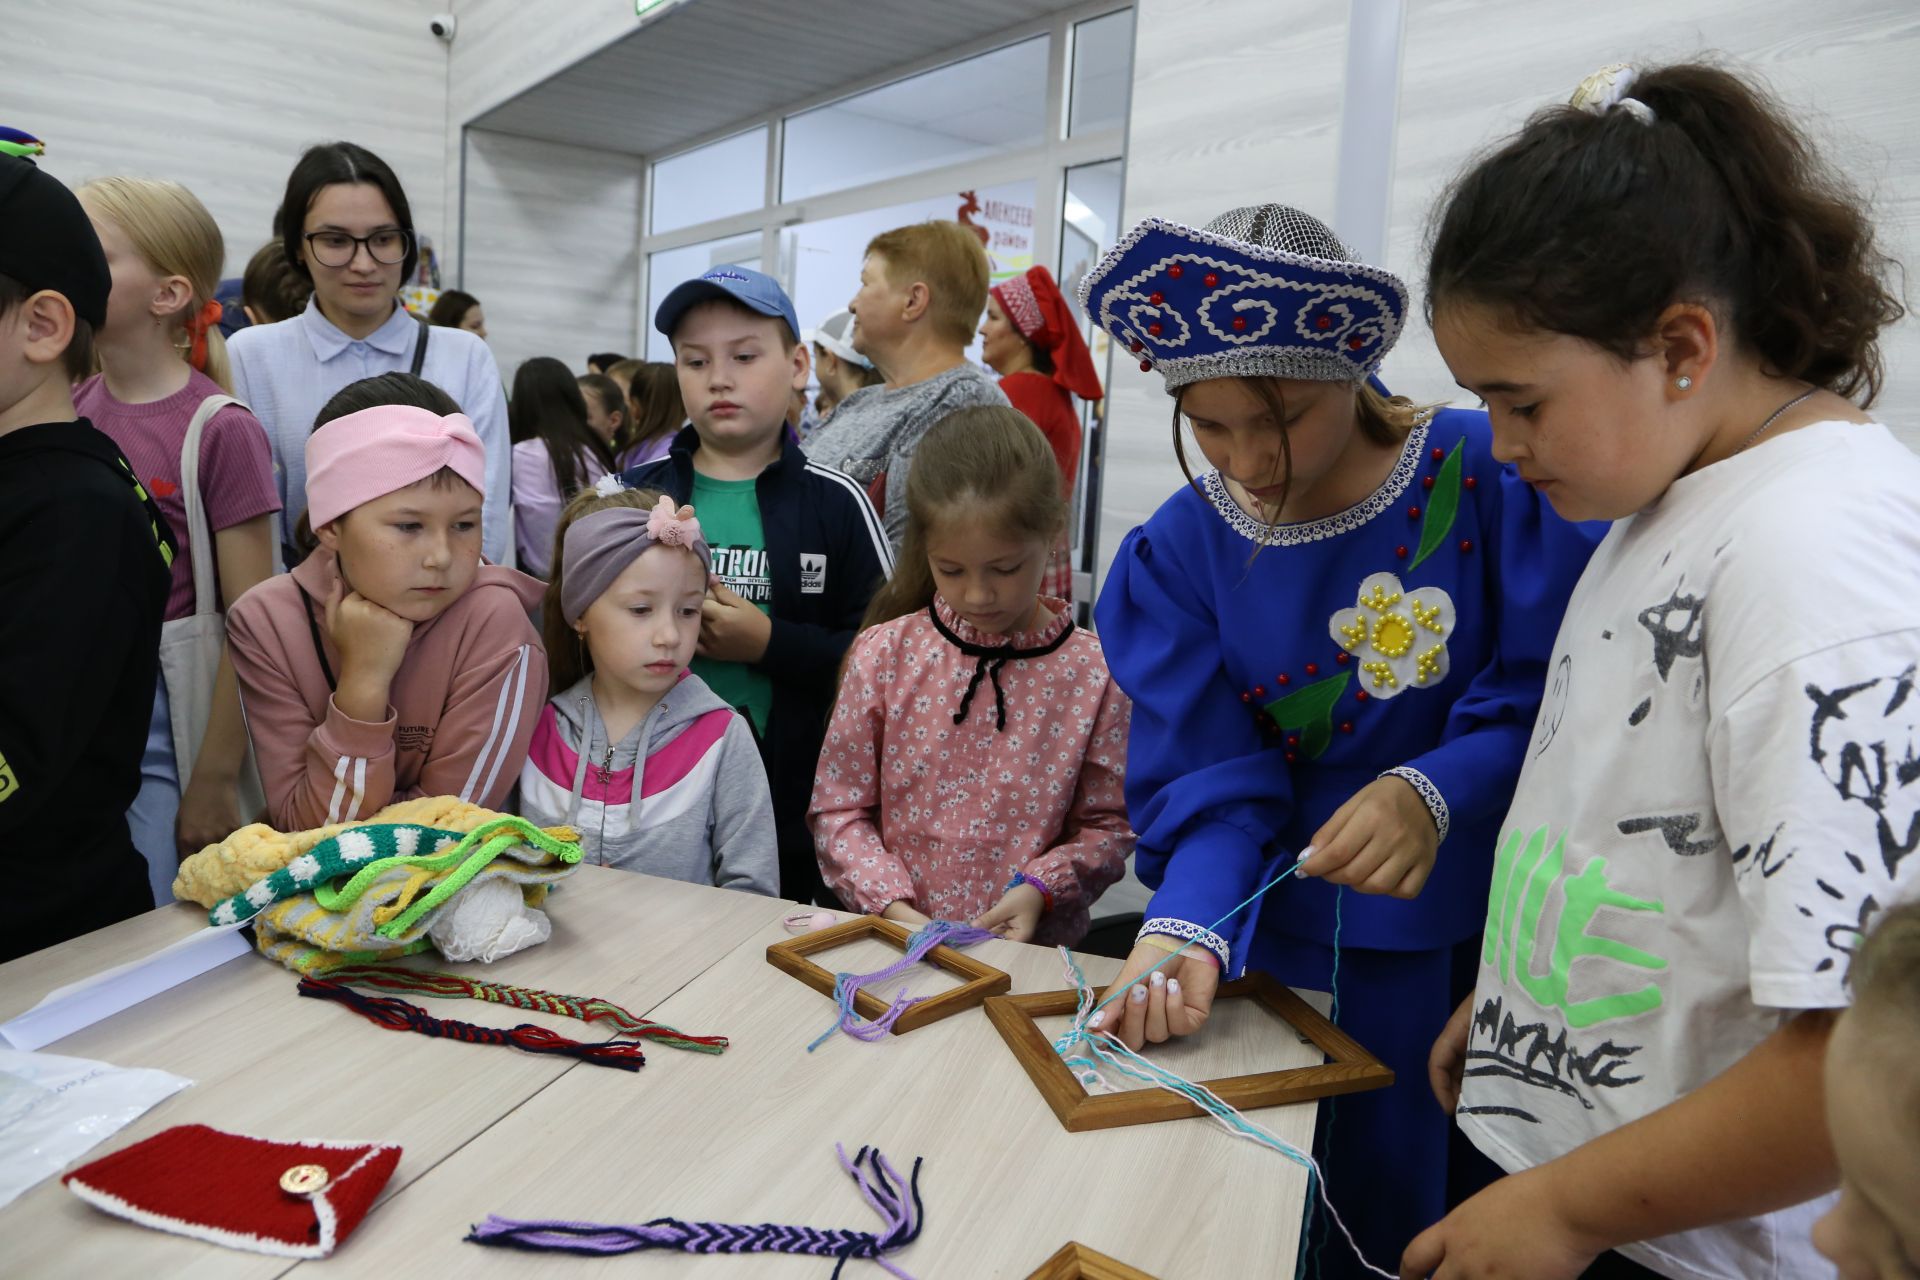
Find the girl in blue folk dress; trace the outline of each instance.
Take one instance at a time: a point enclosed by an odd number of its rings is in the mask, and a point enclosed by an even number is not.
[[[1373,375],[1401,332],[1408,292],[1389,272],[1358,262],[1318,220],[1280,205],[1236,209],[1199,230],[1150,218],[1127,235],[1082,285],[1088,312],[1148,370],[1158,369],[1174,402],[1175,452],[1184,420],[1209,466],[1124,540],[1094,611],[1116,680],[1134,702],[1126,787],[1141,879],[1156,892],[1105,1027],[1131,1046],[1200,1031],[1220,978],[1260,969],[1291,985],[1335,992],[1338,1023],[1397,1073],[1391,1088],[1342,1099],[1324,1163],[1330,1197],[1368,1257],[1390,1263],[1444,1203],[1449,1125],[1426,1087],[1427,1052],[1473,974],[1498,826],[1533,737],[1552,645],[1568,595],[1601,531],[1564,522],[1493,450],[1484,412],[1421,408],[1387,395]],[[1302,872],[1230,918],[1227,913],[1300,857]],[[1320,1255],[1325,1274],[1360,1274],[1343,1246]],[[1180,957],[1135,984],[1171,951]]]

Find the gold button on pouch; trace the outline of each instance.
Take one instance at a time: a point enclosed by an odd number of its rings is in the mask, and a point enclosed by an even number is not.
[[[324,1189],[331,1179],[327,1169],[317,1164],[304,1164],[289,1168],[281,1175],[280,1185],[283,1190],[296,1195],[312,1195]]]

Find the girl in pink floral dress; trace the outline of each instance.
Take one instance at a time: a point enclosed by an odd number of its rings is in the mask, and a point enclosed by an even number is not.
[[[933,426],[916,449],[907,485],[908,525],[895,577],[876,595],[848,658],[817,774],[809,819],[826,884],[850,906],[916,927],[933,918],[971,922],[1015,941],[1074,943],[1085,934],[1092,902],[1121,876],[1134,840],[1122,799],[1130,703],[1110,677],[1099,640],[1075,626],[1064,602],[1038,594],[1040,582],[1067,515],[1051,450],[1029,419],[1003,406],[961,410]]]

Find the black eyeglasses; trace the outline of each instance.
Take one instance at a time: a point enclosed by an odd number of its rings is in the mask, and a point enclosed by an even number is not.
[[[305,234],[304,239],[311,257],[320,265],[332,268],[347,267],[356,255],[359,247],[364,245],[374,262],[385,266],[403,262],[412,245],[412,233],[399,228],[382,228],[366,236],[353,236],[341,231],[322,231]]]

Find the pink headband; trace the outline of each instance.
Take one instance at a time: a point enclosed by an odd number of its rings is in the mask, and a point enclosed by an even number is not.
[[[467,417],[458,413],[444,417],[414,406],[386,405],[363,410],[323,424],[309,436],[306,447],[308,521],[315,530],[362,504],[425,479],[448,467],[485,497],[485,449]]]

